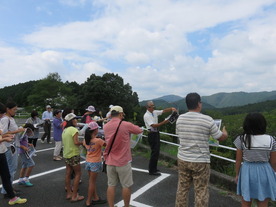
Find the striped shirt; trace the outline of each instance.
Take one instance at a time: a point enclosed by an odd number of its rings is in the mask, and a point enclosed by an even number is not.
[[[176,123],[176,133],[178,136],[180,144],[178,151],[178,159],[189,162],[193,162],[210,163],[209,139],[211,135],[215,139],[219,139],[222,135],[222,133],[217,126],[214,121],[211,117],[197,112],[187,112],[187,113],[180,115]]]
[[[274,138],[272,136],[264,134],[265,135],[251,135],[251,146],[250,150],[246,147],[244,143],[241,139],[241,136],[239,136],[235,139],[234,144],[235,145],[237,149],[239,149],[243,151],[243,161],[252,162],[268,162],[270,158],[270,154],[272,151],[276,151],[276,142]]]

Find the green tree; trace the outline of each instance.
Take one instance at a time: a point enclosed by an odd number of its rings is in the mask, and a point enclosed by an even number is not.
[[[47,77],[39,81],[34,87],[32,91],[32,94],[28,96],[28,100],[30,104],[31,105],[35,108],[40,108],[44,109],[45,106],[49,104],[50,105],[54,108],[63,108],[69,104],[72,103],[76,102],[76,99],[72,96],[71,89],[72,88],[66,87],[66,86],[61,80],[61,79],[58,73],[49,73]]]
[[[98,76],[93,73],[81,86],[80,94],[78,98],[79,102],[78,107],[84,109],[89,105],[93,105],[97,109],[107,112],[108,108],[110,104],[123,106],[127,119],[133,119],[135,107],[139,105],[137,93],[133,92],[131,86],[127,83],[125,85],[123,80],[119,75],[111,73],[107,73],[102,76]]]

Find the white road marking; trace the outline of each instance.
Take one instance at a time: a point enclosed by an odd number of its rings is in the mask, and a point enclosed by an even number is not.
[[[141,207],[153,207],[151,206],[134,201],[134,199],[135,199],[160,182],[170,176],[170,174],[165,173],[161,173],[161,176],[159,176],[155,179],[141,188],[139,189],[131,195],[131,199],[130,204],[134,206]],[[134,172],[135,171],[144,172],[148,174],[148,170],[141,169],[137,168],[132,168]],[[122,200],[116,204],[119,207],[123,207],[124,205],[124,201]]]
[[[137,207],[152,207],[152,206],[141,203],[134,201],[134,199],[135,199],[157,184],[165,179],[171,175],[166,173],[161,173],[161,175],[156,178],[149,183],[144,186],[136,191],[137,192],[132,193],[131,198],[130,204]],[[30,179],[36,178],[49,174],[57,172],[63,170],[65,170],[66,166],[62,166],[64,167],[61,167],[47,171],[30,176]],[[148,170],[132,167],[132,170],[135,171],[142,172],[148,174]],[[37,153],[47,151],[55,149],[53,148],[47,148],[45,149],[37,150]],[[123,207],[124,205],[124,201],[122,200],[116,204],[119,207]],[[19,180],[18,179],[13,181],[13,184],[18,183]],[[85,161],[82,161],[81,164],[85,163]],[[0,185],[0,188],[2,188],[2,185]]]

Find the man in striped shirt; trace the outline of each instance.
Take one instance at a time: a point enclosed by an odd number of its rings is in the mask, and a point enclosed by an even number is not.
[[[188,207],[188,195],[191,184],[194,183],[195,201],[195,207],[207,207],[208,205],[209,195],[208,186],[210,175],[210,158],[209,143],[208,141],[211,135],[215,139],[222,141],[229,137],[224,126],[222,131],[218,128],[214,121],[210,116],[204,115],[201,113],[202,106],[201,97],[196,93],[191,93],[186,96],[186,104],[188,109],[187,113],[180,115],[176,123],[176,133],[179,138],[180,146],[178,150],[178,169],[179,175],[178,182],[178,186],[176,198],[176,207]]]

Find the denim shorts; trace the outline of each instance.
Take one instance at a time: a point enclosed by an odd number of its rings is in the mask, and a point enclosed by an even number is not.
[[[35,163],[31,157],[28,159],[26,155],[24,154],[26,153],[20,153],[20,156],[22,164],[22,168],[26,168],[30,167],[35,166]]]
[[[85,165],[85,170],[87,170],[93,172],[101,172],[102,168],[102,162],[86,162]]]

